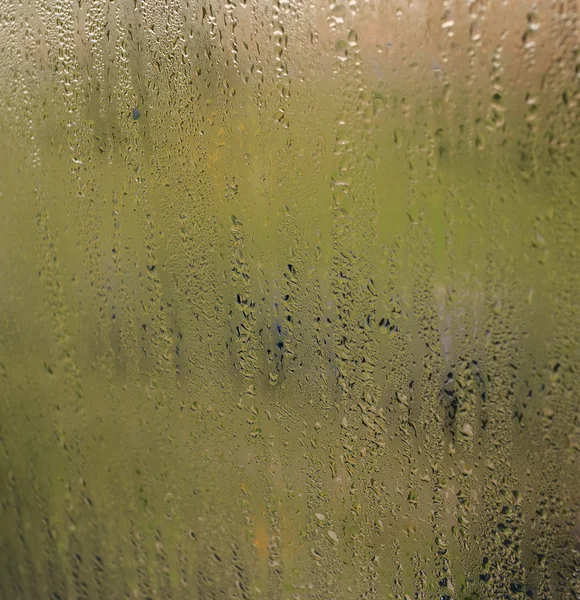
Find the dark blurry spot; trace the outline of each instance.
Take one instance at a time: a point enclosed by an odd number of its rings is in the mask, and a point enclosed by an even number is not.
[[[140,112],[138,108],[133,108],[132,113],[132,117],[134,120],[138,120],[140,117]]]

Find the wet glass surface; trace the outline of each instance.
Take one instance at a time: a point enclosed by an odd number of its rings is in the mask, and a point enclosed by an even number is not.
[[[274,1],[122,0],[4,0],[0,10],[0,599],[416,599],[576,599],[580,597],[580,379],[579,16],[575,2]]]

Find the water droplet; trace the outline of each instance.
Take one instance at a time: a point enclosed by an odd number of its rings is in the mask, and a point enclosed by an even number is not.
[[[328,537],[336,544],[340,543],[339,542],[339,539],[337,534],[332,530],[328,529],[327,532]]]

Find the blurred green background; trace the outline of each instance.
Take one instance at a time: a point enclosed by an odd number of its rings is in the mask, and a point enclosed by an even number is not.
[[[25,0],[0,2],[0,593],[1,599],[294,599],[576,599],[580,597],[579,204],[580,58],[578,9],[575,2],[439,2],[251,0],[210,4],[201,0]]]

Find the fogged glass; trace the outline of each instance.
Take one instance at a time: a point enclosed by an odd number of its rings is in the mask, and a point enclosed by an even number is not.
[[[580,251],[580,17],[574,1],[270,0],[3,0],[0,4],[0,590],[1,599],[383,600],[572,599],[580,598]]]

